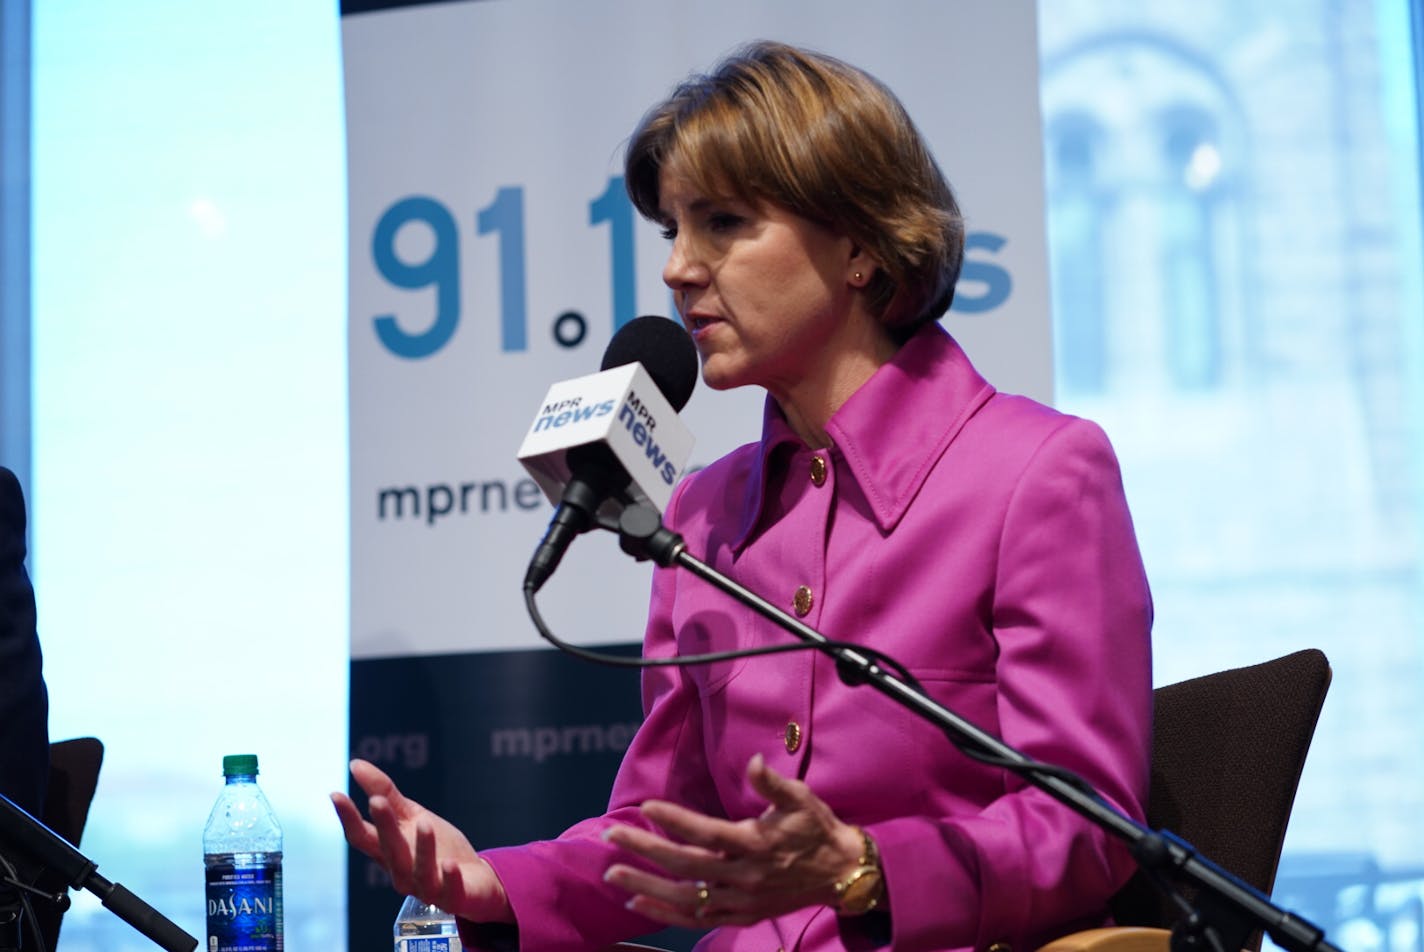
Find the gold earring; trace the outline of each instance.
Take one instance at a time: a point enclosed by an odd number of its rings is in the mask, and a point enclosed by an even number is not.
[[[858,271],[853,274],[853,280],[857,283],[862,282],[862,273]]]

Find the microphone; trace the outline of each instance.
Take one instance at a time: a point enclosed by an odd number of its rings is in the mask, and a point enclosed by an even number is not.
[[[537,591],[551,576],[574,537],[589,529],[601,508],[610,516],[629,503],[647,503],[662,512],[691,451],[694,438],[676,415],[689,399],[697,380],[698,358],[692,340],[680,324],[662,317],[641,316],[618,329],[605,351],[599,373],[555,383],[549,390],[517,454],[520,461],[557,509],[529,564],[524,583],[526,591]]]
[[[0,794],[0,844],[11,846],[27,857],[32,865],[44,867],[63,877],[67,885],[88,890],[100,898],[104,906],[168,952],[191,952],[199,942],[121,885],[109,881],[97,873],[97,866],[56,833],[4,796]]]

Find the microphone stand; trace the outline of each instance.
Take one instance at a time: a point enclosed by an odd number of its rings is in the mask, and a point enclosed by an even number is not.
[[[1032,759],[933,700],[921,690],[853,649],[831,644],[826,637],[690,554],[681,535],[663,527],[657,510],[642,504],[624,508],[616,526],[599,523],[619,533],[622,550],[640,559],[650,558],[663,568],[682,567],[834,659],[840,678],[849,685],[867,684],[939,728],[967,755],[1011,770],[1128,845],[1135,859],[1155,879],[1196,886],[1200,897],[1196,906],[1173,930],[1172,951],[1239,952],[1254,929],[1263,929],[1280,946],[1290,952],[1339,952],[1319,927],[1280,908],[1257,890],[1200,855],[1190,844],[1170,832],[1151,830],[1117,810],[1080,778]]]
[[[167,952],[192,952],[199,942],[122,885],[111,881],[99,874],[97,864],[87,858],[66,841],[5,796],[0,795],[0,842],[8,842],[17,853],[33,860],[35,866],[46,868],[62,879],[66,886],[88,890],[101,900],[102,905]],[[51,901],[68,903],[68,896],[39,893]],[[15,884],[23,887],[16,877],[10,877]]]

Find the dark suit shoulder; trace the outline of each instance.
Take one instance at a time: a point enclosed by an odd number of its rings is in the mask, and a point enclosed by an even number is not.
[[[48,767],[47,692],[42,673],[42,656],[37,634],[34,592],[24,567],[26,521],[23,494],[14,473],[0,466],[0,791],[37,816],[42,810]]]

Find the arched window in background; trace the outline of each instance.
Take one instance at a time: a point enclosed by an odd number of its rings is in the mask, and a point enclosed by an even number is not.
[[[1055,374],[1061,386],[1074,392],[1099,393],[1105,388],[1108,369],[1107,337],[1105,324],[1102,228],[1113,199],[1098,182],[1103,132],[1091,116],[1073,112],[1047,121],[1045,148],[1047,167],[1051,267],[1054,278],[1051,289],[1055,326]]]
[[[1316,646],[1327,653],[1336,673],[1300,788],[1277,884],[1277,898],[1326,927],[1335,943],[1356,952],[1424,950],[1424,707],[1424,561],[1420,554],[1424,499],[1424,344],[1417,77],[1408,0],[1298,0],[1261,6],[1218,0],[1162,0],[1154,4],[1042,4],[1040,30],[1051,262],[1059,363],[1058,404],[1102,422],[1118,450],[1155,597],[1154,668],[1159,685]],[[1091,162],[1078,160],[1078,141],[1091,142]],[[1081,346],[1101,332],[1101,348]]]
[[[1185,106],[1169,110],[1163,118],[1161,129],[1164,176],[1159,197],[1162,229],[1161,256],[1165,326],[1165,357],[1171,381],[1181,389],[1208,388],[1222,382],[1223,344],[1221,314],[1225,304],[1218,281],[1214,235],[1221,192],[1222,156],[1214,118],[1200,108]]]
[[[1241,222],[1232,172],[1246,164],[1240,114],[1213,64],[1165,34],[1126,30],[1087,37],[1044,62],[1043,91],[1051,259],[1059,393],[1110,398],[1141,389],[1209,390],[1228,381],[1243,359],[1243,287],[1238,275]]]

